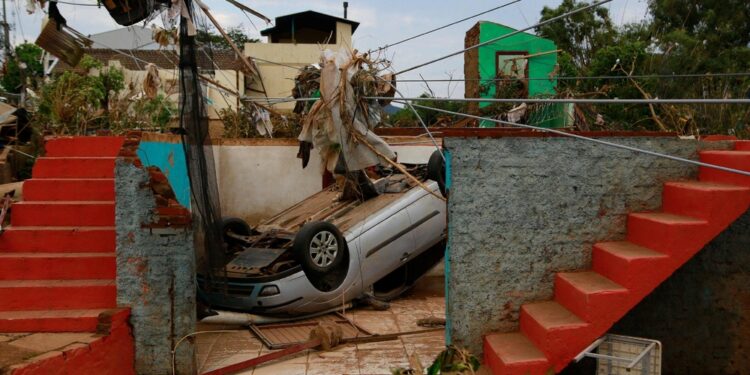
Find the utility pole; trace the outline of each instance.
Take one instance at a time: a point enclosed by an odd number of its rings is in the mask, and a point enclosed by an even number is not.
[[[6,61],[10,55],[11,56],[10,40],[9,33],[9,25],[7,21],[6,0],[3,0],[3,19],[2,24],[4,35],[3,39],[4,55]]]

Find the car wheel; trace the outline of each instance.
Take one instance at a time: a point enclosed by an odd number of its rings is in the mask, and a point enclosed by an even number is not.
[[[440,150],[435,150],[429,159],[427,167],[427,177],[432,180],[437,182],[441,193],[445,197],[447,197],[447,194],[445,182],[445,162],[442,155]]]
[[[230,233],[241,236],[250,236],[252,233],[252,229],[247,223],[247,222],[239,218],[229,217],[222,220],[221,228],[221,232],[224,240],[227,244],[234,244],[239,243],[237,239],[230,236]]]
[[[293,244],[293,250],[296,257],[305,272],[310,276],[324,275],[336,270],[341,267],[345,256],[346,247],[343,236],[336,226],[328,222],[319,221],[321,222],[311,222],[303,225],[295,237]]]

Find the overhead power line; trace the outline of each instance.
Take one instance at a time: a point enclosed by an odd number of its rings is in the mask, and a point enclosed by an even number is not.
[[[393,43],[387,44],[374,50],[369,52],[378,52],[383,50],[412,40],[429,34],[438,31],[479,16],[504,8],[513,4],[518,3],[523,0],[514,0],[493,8],[487,10],[464,18],[439,27],[432,29],[410,37],[403,39]]]
[[[750,99],[695,99],[691,98],[675,99],[589,99],[567,98],[458,98],[411,97],[413,98],[400,98],[399,101],[410,101],[469,102],[489,102],[512,103],[566,103],[589,104],[750,104]],[[249,98],[242,98],[247,101],[261,101],[268,100],[278,102],[309,101],[315,101],[320,98],[295,98],[287,97],[265,98]],[[373,100],[389,100],[394,101],[393,97],[363,97],[364,99]]]
[[[706,163],[675,156],[629,146],[567,132],[554,129],[525,124],[516,123],[512,122],[477,116],[464,113],[441,109],[433,107],[411,104],[415,107],[458,116],[497,123],[499,124],[541,131],[546,132],[599,144],[607,146],[631,151],[694,165],[715,169],[746,176],[750,176],[750,172],[729,168],[723,166]],[[397,99],[393,102],[408,104]]]
[[[666,74],[644,75],[617,76],[613,75],[595,76],[566,76],[544,77],[516,78],[511,78],[469,79],[465,78],[427,79],[397,79],[397,83],[420,82],[461,82],[468,81],[491,82],[518,81],[535,81],[539,80],[543,81],[564,80],[606,80],[629,79],[669,79],[692,78],[707,78],[740,77],[750,77],[750,72],[739,73],[711,73],[689,74]]]
[[[604,0],[590,4],[586,6],[543,21],[529,27],[512,32],[489,40],[449,54],[411,67],[400,71],[395,74],[397,75],[423,67],[466,52],[480,47],[494,43],[498,41],[533,29],[570,16],[599,6],[610,2],[614,0]]]

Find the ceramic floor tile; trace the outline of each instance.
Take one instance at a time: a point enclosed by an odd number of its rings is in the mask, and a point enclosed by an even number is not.
[[[291,363],[285,361],[281,362],[265,365],[257,368],[252,372],[252,375],[306,375],[307,367],[306,363]],[[245,375],[250,375],[251,373],[247,372],[241,373]]]
[[[359,363],[359,370],[361,375],[386,375],[391,374],[391,369],[402,367],[404,368],[410,366],[404,350],[401,348],[399,349],[387,349],[365,350],[358,350],[357,355]]]

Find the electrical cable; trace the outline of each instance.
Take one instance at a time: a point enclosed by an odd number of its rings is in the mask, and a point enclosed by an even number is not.
[[[369,53],[374,52],[378,52],[386,49],[403,43],[429,34],[446,28],[476,17],[504,8],[513,4],[518,3],[523,0],[515,0],[503,4],[499,6],[490,9],[464,18],[439,27],[430,30],[401,40],[393,43],[387,44],[374,50],[367,51]]]
[[[63,1],[56,1],[57,3],[69,5],[78,6],[94,6],[99,7],[102,5],[98,4],[88,4],[71,2]]]
[[[414,98],[402,98],[402,100],[415,101],[463,102],[471,102],[524,103],[566,103],[589,104],[750,104],[750,99],[694,99],[690,98],[676,99],[598,99],[560,98],[463,98],[451,98],[418,97]],[[376,100],[393,99],[385,97],[363,97],[366,99]]]
[[[422,63],[400,71],[395,74],[397,75],[420,68],[469,51],[480,47],[485,46],[524,32],[570,16],[602,5],[610,2],[614,0],[602,0],[588,5],[565,13],[538,23],[529,27],[512,32],[477,44],[456,52]]]
[[[675,156],[624,145],[593,138],[549,128],[511,122],[473,115],[421,105],[411,104],[415,107],[453,115],[480,120],[484,120],[504,125],[531,129],[555,134],[567,137],[591,142],[611,147],[623,149],[635,152],[668,159],[676,161],[738,174],[745,176],[750,176],[750,172],[702,162]],[[403,103],[400,99],[393,102]]]
[[[750,72],[737,72],[735,73],[707,73],[685,74],[664,74],[646,75],[616,76],[612,75],[594,76],[567,76],[545,77],[513,78],[494,78],[484,79],[480,78],[476,79],[459,78],[447,79],[399,79],[397,83],[420,82],[455,82],[468,81],[491,82],[516,81],[534,81],[539,80],[543,81],[564,80],[605,80],[628,79],[655,79],[702,78],[745,77],[750,77]]]

